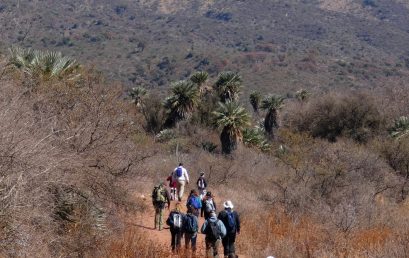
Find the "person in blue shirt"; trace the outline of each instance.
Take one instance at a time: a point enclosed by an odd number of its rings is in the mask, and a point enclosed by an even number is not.
[[[199,196],[198,191],[194,189],[195,190],[192,190],[187,201],[186,205],[188,209],[191,209],[193,214],[197,217],[199,217],[200,211],[202,207],[202,201]]]

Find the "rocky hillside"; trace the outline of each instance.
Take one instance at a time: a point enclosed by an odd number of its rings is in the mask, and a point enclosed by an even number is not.
[[[409,81],[408,71],[409,61],[409,33],[407,29],[409,22],[409,12],[407,0],[347,0],[285,1],[258,0],[254,1],[236,0],[175,0],[169,1],[157,0],[85,1],[51,0],[37,1],[19,0],[3,0],[0,5],[1,50],[5,51],[12,44],[28,47],[58,50],[94,65],[109,77],[123,81],[129,85],[166,86],[173,80],[184,78],[194,70],[205,70],[214,75],[223,70],[240,70],[247,84],[247,89],[274,90],[283,94],[303,87],[311,89],[377,87],[391,86]]]

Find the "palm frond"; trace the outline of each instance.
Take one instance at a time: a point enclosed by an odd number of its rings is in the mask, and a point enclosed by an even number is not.
[[[143,99],[147,94],[147,90],[145,88],[141,87],[133,87],[129,92],[128,94],[130,98],[131,98],[133,103],[135,103],[136,106],[140,106]]]
[[[213,112],[215,125],[219,128],[228,128],[230,134],[235,135],[241,138],[242,134],[242,129],[250,123],[250,117],[246,110],[237,103],[235,102],[228,102],[226,103],[219,103],[219,108]]]
[[[208,77],[208,73],[204,71],[197,71],[190,76],[189,80],[191,81],[200,87],[203,84],[207,81]]]
[[[306,101],[309,97],[311,94],[311,93],[304,89],[302,89],[298,90],[295,94],[295,97],[300,101]]]
[[[263,109],[268,111],[281,109],[283,105],[283,103],[285,99],[284,97],[277,95],[271,95],[269,96],[263,100],[260,107]]]
[[[220,98],[221,102],[235,101],[238,99],[238,95],[241,89],[242,85],[242,80],[241,76],[237,73],[236,72],[226,71],[228,72],[224,72],[220,73],[215,84],[214,83],[214,87]]]
[[[391,131],[390,135],[395,138],[399,138],[398,139],[406,136],[409,135],[409,117],[405,116],[401,116],[400,118],[396,120],[394,125],[391,129],[390,131]]]

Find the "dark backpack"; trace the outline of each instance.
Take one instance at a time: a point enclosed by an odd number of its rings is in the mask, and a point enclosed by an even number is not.
[[[185,232],[190,233],[194,233],[198,231],[198,226],[196,217],[192,214],[187,214],[185,218],[184,229]]]
[[[214,204],[212,199],[208,199],[206,200],[205,201],[205,211],[206,213],[210,213],[210,212],[215,210]]]
[[[236,230],[236,221],[235,214],[232,212],[227,211],[226,214],[227,212],[227,225],[225,225],[226,227],[227,232],[235,232]]]
[[[176,170],[176,174],[177,178],[181,177],[183,175],[183,171],[182,167],[178,167]]]
[[[211,241],[215,241],[219,239],[221,235],[219,228],[217,224],[219,220],[217,220],[214,222],[213,222],[209,220],[207,221],[208,223],[205,232],[207,238]]]

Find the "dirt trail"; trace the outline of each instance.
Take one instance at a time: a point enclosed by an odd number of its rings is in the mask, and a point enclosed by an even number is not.
[[[149,199],[144,202],[149,206],[148,210],[136,218],[135,222],[132,224],[141,228],[148,238],[158,243],[158,244],[170,249],[171,235],[168,227],[165,223],[170,211],[174,208],[176,202],[171,202],[171,206],[170,210],[165,209],[164,216],[164,230],[160,231],[154,229],[154,211]],[[197,248],[196,257],[205,257],[205,236],[202,234],[198,234],[197,244]],[[204,218],[200,217],[199,220],[199,230],[204,222]],[[221,247],[219,250],[219,256],[223,258],[223,251]],[[182,248],[184,248],[184,239],[182,239]],[[239,255],[240,258],[245,258],[247,256]],[[173,255],[169,257],[178,257],[178,255]],[[186,208],[182,211],[186,214]]]

